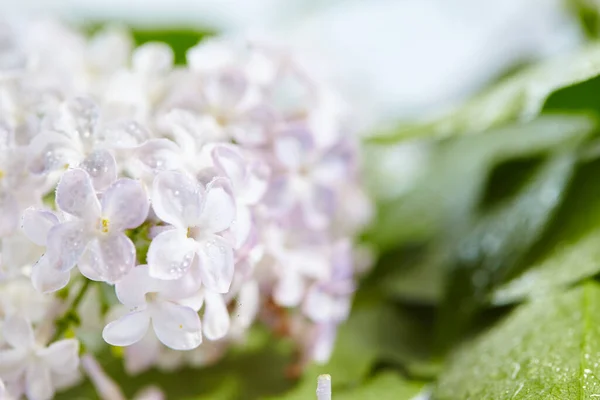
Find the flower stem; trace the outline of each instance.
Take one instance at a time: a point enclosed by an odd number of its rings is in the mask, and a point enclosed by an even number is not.
[[[63,314],[56,322],[56,330],[49,343],[51,343],[57,340],[63,336],[72,323],[79,324],[79,317],[77,314],[76,310],[78,306],[83,298],[92,281],[84,278],[83,283],[68,308]]]

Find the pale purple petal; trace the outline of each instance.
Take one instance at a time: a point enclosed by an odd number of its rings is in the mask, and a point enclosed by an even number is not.
[[[235,237],[235,248],[240,249],[248,240],[252,231],[253,224],[251,210],[246,206],[239,203],[236,212],[236,217],[231,227],[234,233]]]
[[[202,191],[201,187],[191,178],[183,173],[171,171],[163,171],[157,175],[154,180],[152,194],[152,203],[154,211],[159,218],[164,221],[180,228],[186,228],[190,226],[195,226],[199,218],[202,207],[201,203]]]
[[[90,178],[88,174],[82,169],[71,169],[64,173],[57,186],[56,193],[56,203],[59,209],[67,213],[83,219],[89,219],[99,215],[100,211],[100,205]]]
[[[270,175],[270,171],[268,167],[265,163],[258,161],[254,161],[248,165],[248,169],[247,178],[243,190],[240,194],[241,197],[246,204],[257,204],[264,196],[268,188]]]
[[[26,394],[29,399],[42,400],[49,400],[54,397],[55,391],[51,378],[50,370],[42,363],[34,363],[29,364],[26,371]]]
[[[159,234],[151,243],[148,251],[147,258],[150,276],[155,278],[168,280],[177,279],[184,275],[188,270],[192,264],[195,254],[196,244],[193,239],[188,238],[185,231],[178,229],[172,229]]]
[[[22,221],[22,227],[25,234],[31,241],[38,245],[42,246],[46,245],[48,233],[53,226],[59,223],[58,217],[52,212],[47,210],[37,209],[30,207],[23,212]]]
[[[155,280],[149,276],[148,265],[140,265],[132,268],[129,273],[115,284],[115,290],[117,297],[121,303],[129,307],[133,307],[140,306],[146,303],[146,294],[155,291]]]
[[[229,228],[235,219],[236,203],[228,187],[228,180],[221,178],[216,178],[207,185],[199,226],[201,226],[203,230],[214,233],[219,233]]]
[[[146,310],[132,312],[115,321],[110,322],[104,329],[102,335],[103,339],[109,344],[116,346],[128,346],[141,340],[147,332],[150,322],[150,313]]]
[[[90,239],[86,232],[79,221],[72,221],[56,225],[50,229],[47,238],[47,250],[46,254],[49,262],[51,264],[61,271],[67,271],[74,267],[81,257]]]
[[[38,356],[42,358],[42,359],[52,372],[59,374],[67,374],[76,370],[79,364],[79,342],[75,339],[65,339],[53,343],[48,347],[43,349],[38,352]]]
[[[98,140],[103,142],[104,144],[113,148],[128,149],[138,146],[148,139],[150,135],[144,127],[134,121],[119,121],[108,125],[101,131],[97,135]]]
[[[304,294],[305,285],[302,277],[296,272],[292,270],[286,270],[281,276],[274,289],[274,299],[276,303],[284,307],[294,307],[300,304],[301,301]]]
[[[109,224],[108,230],[120,230],[136,228],[144,222],[148,214],[149,208],[149,202],[147,194],[139,181],[125,178],[122,178],[112,184],[104,193],[101,201],[103,217],[107,218]]]
[[[143,372],[149,369],[154,364],[160,353],[162,345],[152,330],[148,330],[145,336],[139,341],[126,348],[124,357],[125,369],[128,374],[135,375]]]
[[[314,143],[309,131],[301,127],[293,127],[288,131],[284,132],[275,140],[274,147],[274,152],[279,163],[290,170],[295,171],[308,164],[310,154],[313,149]]]
[[[4,340],[10,345],[15,348],[28,348],[34,345],[34,337],[30,322],[26,319],[20,316],[16,315],[9,317],[4,321],[3,328],[3,332]]]
[[[225,302],[222,295],[208,290],[205,293],[205,306],[203,318],[203,332],[207,339],[212,340],[217,340],[224,337],[229,330],[230,324],[230,319]]]
[[[19,223],[19,208],[16,200],[12,194],[8,193],[0,193],[0,237],[11,235],[14,231],[18,229]]]
[[[77,163],[81,160],[82,156],[70,138],[62,134],[52,132],[44,131],[35,136],[30,143],[28,148],[29,156],[29,169],[32,173],[39,174],[44,174],[54,170],[58,170]]]
[[[214,162],[219,171],[225,176],[230,179],[233,187],[237,192],[243,187],[247,178],[247,164],[237,148],[231,145],[220,144],[215,145],[211,153]]]
[[[151,139],[145,142],[134,150],[133,157],[140,161],[145,167],[151,170],[161,171],[174,170],[178,169],[181,165],[181,158],[180,160],[181,149],[173,141],[163,138]]]
[[[187,307],[168,302],[160,302],[155,305],[152,312],[152,323],[156,334],[158,338],[162,343],[171,348],[177,350],[190,350],[199,346],[202,342],[201,325],[200,319],[197,312]]]
[[[254,320],[260,308],[260,293],[258,284],[255,280],[251,280],[244,283],[240,289],[237,302],[237,308],[235,314],[235,323],[242,328],[248,328]]]
[[[0,350],[0,378],[7,381],[13,381],[18,378],[23,374],[28,363],[29,349],[25,348],[14,348],[16,349]]]
[[[110,283],[116,282],[128,273],[132,269],[135,264],[136,252],[133,242],[124,233],[117,233],[115,234],[102,236],[90,242],[86,251],[79,263],[94,270],[102,279]]]
[[[70,271],[61,271],[54,266],[50,264],[47,255],[43,255],[36,264],[32,267],[31,278],[33,287],[39,292],[44,293],[49,293],[57,291],[65,287],[68,283],[70,279]]]
[[[337,333],[337,326],[334,324],[322,324],[316,326],[313,335],[310,352],[313,360],[319,364],[323,364],[327,362],[332,354]]]
[[[219,293],[227,293],[231,285],[233,279],[234,267],[233,251],[230,245],[221,237],[214,235],[202,242],[198,253],[200,257],[200,272],[203,285],[209,290]]]
[[[107,187],[117,179],[117,164],[112,154],[108,151],[104,149],[100,149],[93,152],[86,157],[80,165],[80,167],[88,173],[92,181],[94,187],[97,191],[101,191]]]

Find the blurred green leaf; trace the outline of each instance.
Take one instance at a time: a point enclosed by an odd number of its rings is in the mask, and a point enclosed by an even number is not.
[[[487,303],[491,291],[502,283],[541,233],[560,202],[576,161],[573,151],[566,151],[550,158],[526,187],[515,197],[475,220],[471,226],[466,228],[463,235],[458,229],[456,241],[456,261],[452,263],[445,289],[444,301],[440,313],[438,331],[438,345],[443,350],[462,335],[469,326],[476,315]]]
[[[526,261],[527,267],[524,273],[501,287],[494,293],[492,301],[497,304],[504,304],[520,300],[528,297],[532,298],[550,291],[557,290],[600,272],[600,202],[600,187],[597,183],[600,172],[600,159],[580,167],[567,192],[566,197],[550,227],[539,243],[533,248]]]
[[[453,224],[464,219],[476,208],[478,201],[484,197],[485,184],[489,171],[500,162],[510,159],[543,154],[565,146],[574,146],[591,133],[597,122],[591,117],[584,115],[547,115],[528,123],[510,125],[490,131],[485,134],[458,138],[441,142],[432,150],[431,161],[415,188],[410,192],[398,199],[380,204],[377,217],[366,237],[369,242],[378,246],[381,251],[389,250],[405,243],[418,243],[440,234],[443,229],[454,229]],[[377,162],[375,157],[370,157],[367,162]],[[376,154],[376,146],[371,148],[372,154]]]
[[[600,286],[594,282],[589,282],[572,290],[549,297],[540,297],[516,310],[500,323],[481,336],[461,346],[450,359],[436,386],[434,397],[438,400],[460,400],[475,399],[498,400],[543,399],[590,399],[600,395],[600,306]]]
[[[378,143],[391,143],[412,138],[438,138],[479,133],[508,122],[532,120],[541,112],[543,105],[551,94],[559,89],[593,78],[600,74],[600,44],[592,44],[580,50],[575,54],[570,54],[544,62],[526,69],[510,77],[456,109],[451,111],[445,116],[432,122],[401,128],[374,136],[371,141]]]
[[[412,382],[406,380],[396,373],[389,372],[385,372],[377,375],[365,383],[364,385],[354,389],[332,393],[332,397],[338,400],[408,400],[419,394],[423,390],[424,384],[420,382]]]
[[[176,28],[178,29],[145,30],[141,29],[132,29],[132,35],[136,46],[149,42],[162,42],[168,44],[173,50],[175,64],[182,65],[186,64],[186,54],[188,49],[194,46],[200,41],[215,34],[209,30],[187,29]]]

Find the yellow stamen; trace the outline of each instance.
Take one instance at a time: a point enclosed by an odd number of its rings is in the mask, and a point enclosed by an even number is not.
[[[109,227],[109,220],[105,218],[102,218],[101,223],[102,227],[101,229],[103,233],[108,233]]]
[[[3,170],[0,170],[0,179],[4,178],[5,174]]]

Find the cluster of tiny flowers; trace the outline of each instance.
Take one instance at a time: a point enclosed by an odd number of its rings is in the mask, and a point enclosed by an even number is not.
[[[75,384],[80,378],[80,353],[87,357],[102,337],[109,345],[121,347],[127,373],[136,374],[153,367],[168,369],[204,365],[218,360],[232,343],[242,341],[254,321],[293,338],[301,350],[300,363],[326,361],[332,350],[338,325],[347,318],[358,272],[364,267],[354,239],[370,218],[371,206],[360,185],[356,143],[346,123],[347,113],[337,96],[291,53],[268,42],[225,38],[208,39],[187,51],[187,66],[174,66],[172,49],[161,43],[147,43],[135,49],[126,31],[109,27],[89,38],[58,23],[43,21],[0,23],[0,331],[0,398],[49,399],[56,390]],[[96,362],[82,360],[83,371],[97,371]],[[101,371],[91,377],[93,382],[105,382]]]

